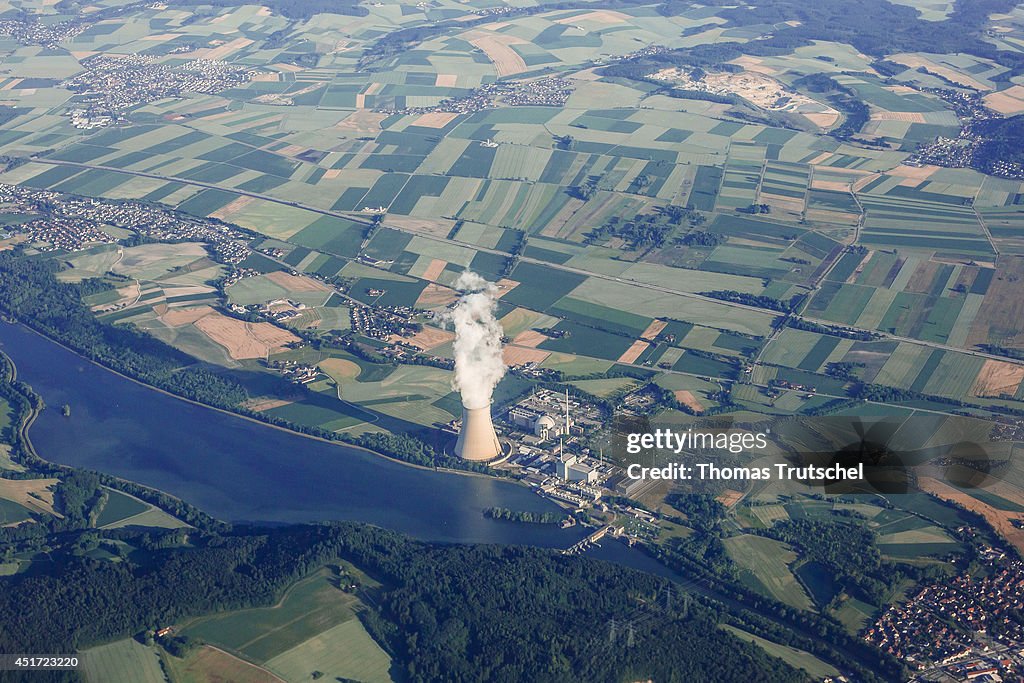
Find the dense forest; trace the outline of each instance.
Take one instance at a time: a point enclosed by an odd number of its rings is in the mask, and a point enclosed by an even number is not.
[[[287,586],[324,564],[343,557],[384,582],[363,617],[367,628],[394,656],[410,681],[706,681],[745,680],[769,683],[807,680],[803,675],[716,627],[724,617],[717,609],[689,600],[667,600],[669,581],[609,563],[539,549],[492,546],[434,546],[414,542],[394,533],[363,525],[348,523],[240,530],[218,534],[191,531],[184,546],[182,531],[105,532],[140,549],[119,563],[70,556],[37,572],[0,579],[0,651],[58,652],[140,632],[212,611],[273,604]]]
[[[772,37],[743,44],[723,44],[748,54],[773,55],[790,52],[797,47],[810,45],[815,41],[831,41],[849,44],[866,54],[879,57],[898,52],[967,53],[994,60],[1015,70],[1024,64],[1021,54],[1002,51],[983,39],[981,33],[990,14],[1009,11],[1016,5],[1015,0],[957,0],[953,11],[944,22],[923,21],[915,8],[882,0],[864,0],[854,3],[843,0],[754,0],[738,5],[731,0],[711,0],[702,4],[717,7],[715,14],[739,26],[776,26]],[[659,7],[659,11],[669,16],[692,10],[692,4],[684,0],[669,0]],[[785,22],[800,22],[797,26],[779,29]]]

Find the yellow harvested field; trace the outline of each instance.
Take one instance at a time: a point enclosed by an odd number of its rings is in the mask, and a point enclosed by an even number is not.
[[[548,339],[547,336],[535,330],[530,329],[522,332],[512,340],[512,344],[525,347],[535,348]]]
[[[55,512],[53,507],[54,501],[54,493],[53,489],[59,480],[55,478],[47,478],[45,479],[26,479],[22,480],[0,479],[0,497],[17,503],[35,512],[40,512],[62,517],[59,513]]]
[[[929,178],[941,169],[940,167],[932,165],[913,166],[901,164],[887,172],[890,175],[914,180],[918,183]]]
[[[551,355],[550,352],[538,349],[518,346],[506,346],[503,350],[503,360],[507,366],[511,366],[522,365],[528,363],[541,363]]]
[[[431,128],[442,128],[459,116],[457,113],[449,112],[429,112],[418,117],[412,124],[416,126]],[[440,81],[440,74],[438,78]]]
[[[410,216],[406,216],[388,215],[388,225],[393,226],[401,230],[407,230],[444,238],[449,234],[454,226],[455,221],[447,219],[437,219],[421,218]]]
[[[455,87],[457,84],[458,74],[442,74],[438,73],[434,82],[436,87]],[[452,114],[453,118],[458,115]]]
[[[763,74],[766,76],[777,76],[781,71],[767,64],[763,60],[756,57],[739,57],[731,61],[734,65],[738,65],[747,71],[757,74]],[[704,32],[710,37],[713,35],[711,31]]]
[[[295,276],[283,271],[276,271],[265,275],[268,279],[290,291],[301,292],[321,292],[330,291],[330,287],[312,278],[304,276]]]
[[[360,366],[351,360],[340,358],[329,358],[319,362],[319,368],[337,382],[340,383],[344,380],[351,380],[357,378],[361,372]]]
[[[1024,112],[1024,86],[1019,85],[1015,85],[1000,92],[991,93],[983,98],[986,105],[997,112],[1007,115],[1013,115]]]
[[[653,341],[668,325],[667,321],[657,320],[653,320],[649,325],[641,334],[639,338]]]
[[[286,344],[301,341],[296,335],[266,322],[250,323],[214,312],[192,323],[209,338],[226,349],[233,360],[265,358],[271,353],[286,349]]]
[[[984,397],[997,397],[1003,394],[1014,395],[1024,378],[1024,366],[1014,364],[993,359],[989,359],[984,364],[972,388],[972,392],[975,396]]]
[[[915,69],[923,67],[932,73],[953,82],[981,91],[991,90],[992,88],[972,78],[961,70],[952,68],[935,62],[918,54],[906,53],[893,55],[887,59]]]
[[[836,124],[840,117],[839,112],[825,112],[821,113],[806,113],[802,115],[820,128],[829,128]]]
[[[194,323],[198,320],[214,312],[212,308],[206,305],[190,308],[180,308],[168,309],[167,312],[160,315],[160,320],[171,327],[177,327]]]
[[[618,362],[623,363],[634,363],[641,354],[649,347],[649,343],[641,339],[638,339],[619,357]]]
[[[255,200],[254,196],[241,196],[214,212],[210,214],[211,218],[227,221],[231,216],[240,211]]]
[[[945,483],[930,477],[918,477],[918,485],[922,490],[935,495],[945,500],[958,504],[971,511],[983,516],[986,520],[1002,537],[1019,551],[1024,553],[1024,530],[1014,526],[1012,520],[1017,519],[1021,514],[999,510]]]
[[[381,123],[388,115],[366,109],[358,109],[350,115],[332,127],[338,131],[346,131],[357,133],[375,134],[381,131]]]
[[[827,190],[841,192],[849,191],[851,184],[850,182],[821,180],[813,179],[811,187],[812,189],[823,190]]]
[[[220,60],[254,43],[253,39],[244,38],[240,37],[216,47],[210,49],[198,50],[193,54],[206,59],[215,60]]]
[[[454,290],[435,283],[429,283],[420,294],[414,305],[418,308],[432,308],[446,306],[456,300],[458,296]]]
[[[454,333],[450,331],[434,327],[425,326],[422,330],[411,337],[403,338],[393,334],[392,338],[396,340],[400,340],[414,345],[424,350],[429,350],[445,344],[454,339]]]
[[[611,10],[596,10],[587,13],[555,20],[555,23],[575,25],[584,22],[591,22],[605,24],[619,24],[629,21],[630,17],[623,13]]]
[[[685,390],[678,390],[674,392],[674,397],[679,403],[688,407],[696,413],[704,413],[704,407],[691,391]]]
[[[868,185],[874,180],[880,176],[881,174],[873,173],[856,180],[853,184],[853,189],[855,192],[859,192]]]
[[[500,291],[496,298],[500,298],[512,290],[520,284],[519,282],[507,278],[504,278],[495,283]]]
[[[474,30],[465,34],[470,43],[484,52],[494,65],[496,72],[499,77],[512,75],[526,71],[528,68],[523,58],[510,47],[514,44],[528,44],[526,40],[513,36],[492,33],[481,30]]]
[[[899,121],[915,123],[925,123],[926,120],[923,113],[915,112],[903,112],[879,110],[874,110],[871,115],[871,120],[876,121]]]
[[[422,279],[430,281],[435,281],[442,273],[447,265],[447,261],[434,258],[430,263],[422,275]]]
[[[731,508],[742,499],[744,494],[742,492],[729,489],[724,489],[716,498],[716,500],[727,508]]]

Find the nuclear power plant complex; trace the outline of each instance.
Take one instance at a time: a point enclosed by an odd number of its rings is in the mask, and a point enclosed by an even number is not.
[[[492,423],[489,405],[482,408],[463,408],[463,416],[461,428],[455,449],[455,454],[464,459],[472,461],[489,461],[499,457],[502,449]]]

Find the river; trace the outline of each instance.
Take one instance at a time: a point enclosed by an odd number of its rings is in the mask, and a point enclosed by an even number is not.
[[[38,455],[54,462],[111,474],[168,492],[218,518],[234,522],[289,523],[329,520],[363,521],[430,541],[526,544],[547,547],[568,547],[583,534],[578,528],[563,530],[554,525],[525,524],[486,519],[481,512],[492,505],[516,510],[545,511],[558,508],[523,486],[486,477],[461,475],[409,467],[356,448],[320,441],[186,402],[131,381],[94,364],[55,343],[19,325],[0,323],[0,348],[17,364],[18,376],[42,396],[46,405],[29,432]],[[69,418],[61,414],[64,403],[72,408]]]

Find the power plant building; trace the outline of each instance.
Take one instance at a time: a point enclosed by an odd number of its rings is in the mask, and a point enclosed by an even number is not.
[[[562,454],[556,462],[556,475],[563,480],[573,482],[580,482],[588,484],[596,483],[599,475],[599,471],[596,467],[580,462],[575,454]]]
[[[549,414],[531,409],[523,406],[517,405],[508,411],[508,420],[517,427],[530,432],[542,440],[552,439],[564,435],[565,431],[562,419],[556,419]]]

